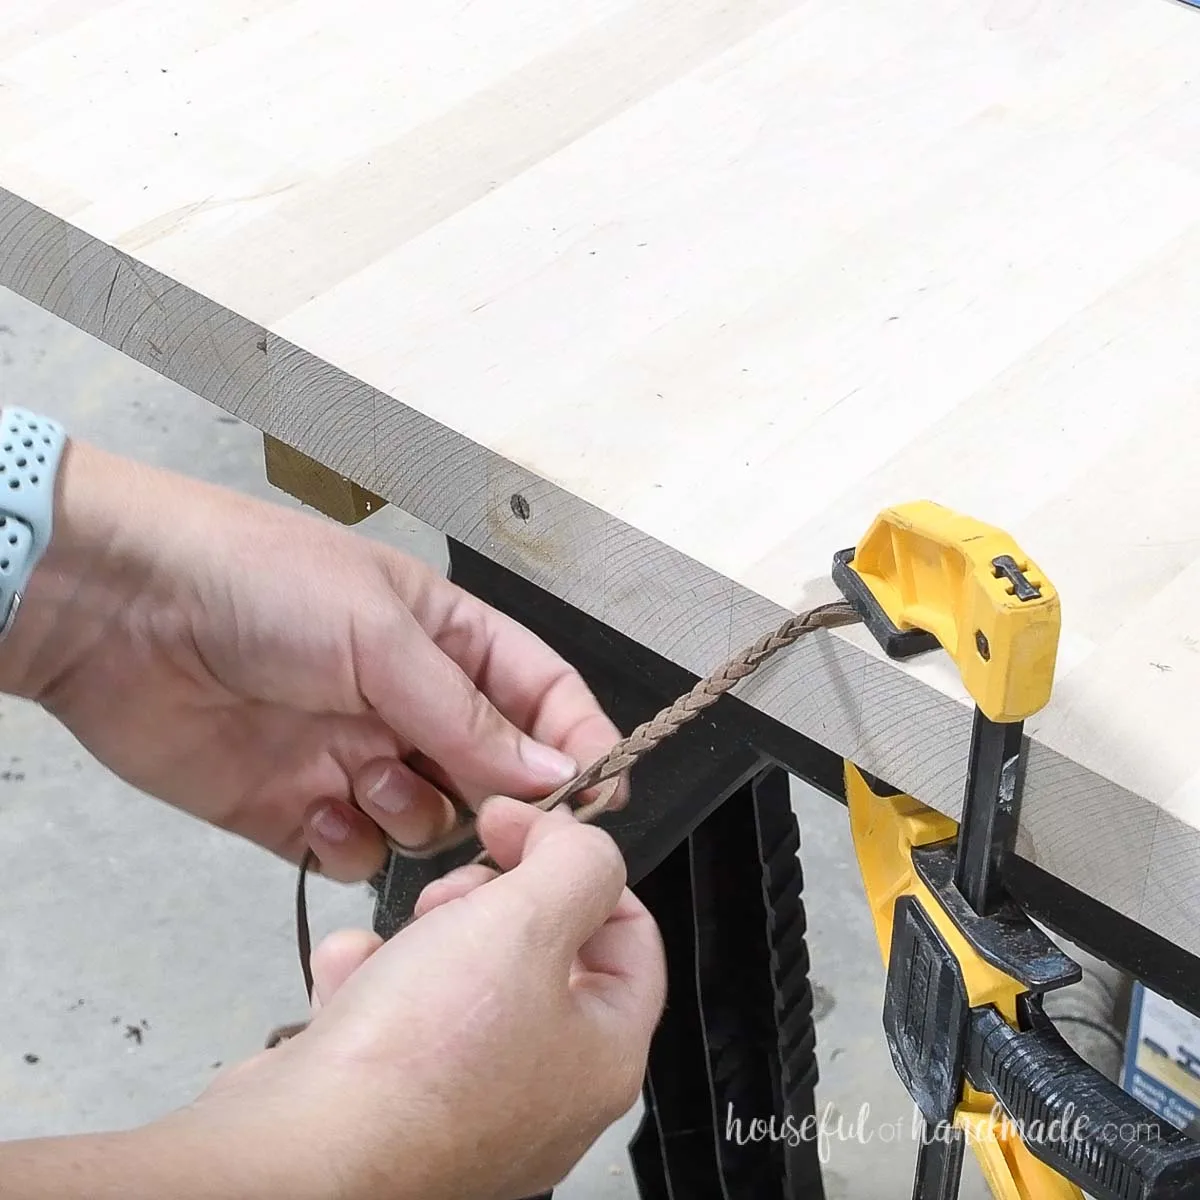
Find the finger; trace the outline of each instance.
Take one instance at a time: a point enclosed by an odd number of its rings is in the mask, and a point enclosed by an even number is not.
[[[398,760],[376,759],[362,766],[353,778],[353,793],[360,808],[400,845],[415,848],[426,844],[448,832],[456,824],[455,810],[449,799],[432,783]]]
[[[320,873],[339,882],[357,882],[369,878],[381,869],[386,859],[386,850],[379,828],[370,818],[344,801],[333,799],[321,799],[311,805],[304,815],[304,830],[307,841],[318,861]]]
[[[383,939],[368,930],[349,929],[332,933],[316,947],[311,957],[314,985],[312,1004],[314,1012],[326,1004],[351,975],[383,944]]]
[[[607,753],[621,736],[578,672],[531,632],[493,609],[478,605],[489,654],[481,678],[472,672],[469,653],[464,668],[505,716],[540,741],[559,748],[583,768]],[[611,804],[613,808],[623,807],[628,798],[628,784],[623,778]],[[582,798],[591,799],[592,792],[585,792]],[[470,604],[479,605],[475,598],[468,598]]]
[[[572,963],[582,946],[614,912],[623,893],[626,875],[624,861],[611,837],[594,826],[581,825],[563,813],[544,813],[502,796],[489,799],[480,809],[480,832],[488,849],[502,868],[512,847],[504,842],[506,836],[520,836],[520,861],[487,888],[489,912],[504,925],[518,924],[543,952],[557,956],[566,964]],[[506,832],[497,838],[497,825]]]
[[[456,663],[436,646],[407,611],[400,607],[370,635],[356,643],[364,646],[356,669],[364,697],[397,734],[440,764],[454,782],[456,791],[470,802],[497,791],[533,798],[543,796],[571,778],[577,769],[575,761],[562,752],[525,734],[504,717]]]
[[[471,864],[457,869],[427,885],[419,895],[413,910],[413,918],[419,918],[452,901],[466,896],[498,875],[498,871],[480,864]]]

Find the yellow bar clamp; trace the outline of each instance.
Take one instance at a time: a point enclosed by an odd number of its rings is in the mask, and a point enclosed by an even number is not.
[[[902,895],[916,896],[950,948],[962,971],[971,1008],[991,1004],[1011,1023],[1016,1023],[1016,1000],[1025,988],[980,958],[912,866],[912,849],[953,839],[958,823],[907,795],[877,797],[854,764],[845,763],[845,786],[854,844],[884,964],[888,964],[895,900]],[[1083,1200],[1083,1192],[1030,1154],[1021,1142],[1014,1125],[1002,1119],[995,1097],[964,1084],[963,1097],[954,1114],[954,1125],[963,1130],[994,1196],[1001,1200]]]
[[[921,501],[890,508],[879,515],[852,553],[841,557],[873,597],[900,639],[912,631],[927,631],[951,655],[980,710],[995,723],[1019,722],[1047,704],[1052,684],[1060,624],[1059,597],[1047,578],[1006,533],[931,502]],[[1021,983],[982,960],[914,868],[912,849],[954,839],[958,823],[907,795],[877,796],[854,764],[845,763],[845,788],[857,857],[885,965],[889,958],[895,902],[903,894],[915,897],[936,926],[962,970],[970,1008],[991,1005],[1015,1027],[1017,998],[1026,990]],[[952,1123],[965,1134],[993,1193],[999,1200],[1082,1200],[1082,1191],[1029,1153],[991,1095],[974,1090],[966,1081]]]

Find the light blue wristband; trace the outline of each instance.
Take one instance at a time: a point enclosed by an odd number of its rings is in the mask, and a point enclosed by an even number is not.
[[[24,592],[34,569],[48,547],[52,533],[56,474],[66,442],[65,429],[57,422],[20,408],[7,407],[0,411],[0,639],[7,634],[15,618]]]

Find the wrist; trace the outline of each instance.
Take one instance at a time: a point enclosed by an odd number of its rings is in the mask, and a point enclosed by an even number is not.
[[[70,440],[64,449],[55,482],[52,532],[47,549],[33,571],[9,631],[0,642],[0,691],[39,700],[103,634],[104,627],[120,614],[136,584],[137,567],[119,545],[120,517],[116,501],[122,490],[120,476],[128,470],[127,464],[90,446]]]
[[[135,1178],[150,1200],[225,1197],[240,1200],[344,1200],[346,1194],[323,1164],[315,1141],[303,1142],[288,1124],[286,1107],[276,1112],[268,1108],[240,1121],[211,1120],[198,1108],[185,1108],[137,1131],[137,1163],[141,1171]]]
[[[298,1158],[280,1155],[275,1163],[267,1160],[260,1146],[245,1138],[230,1138],[191,1123],[184,1112],[139,1129],[122,1132],[36,1139],[0,1145],[0,1176],[4,1181],[3,1194],[13,1200],[182,1200],[210,1200],[215,1196],[239,1200],[273,1200],[281,1195],[293,1200],[326,1200],[337,1193],[320,1187],[321,1180],[304,1180]]]

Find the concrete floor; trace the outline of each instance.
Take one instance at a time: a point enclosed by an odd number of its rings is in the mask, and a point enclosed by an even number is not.
[[[125,1127],[152,1119],[197,1095],[220,1066],[256,1052],[269,1028],[302,1015],[302,993],[292,939],[292,867],[138,794],[105,772],[44,712],[0,697],[0,857],[4,875],[0,949],[0,1138]],[[831,1200],[893,1200],[908,1195],[914,1151],[911,1104],[893,1074],[880,1029],[882,973],[842,808],[815,793],[797,787],[818,1005],[821,1094],[829,1126],[827,1188]],[[0,288],[0,403],[19,403],[62,419],[74,435],[126,454],[289,504],[265,484],[257,432]],[[625,1200],[636,1196],[624,1148],[636,1111],[604,1137],[558,1193],[569,1200]],[[311,887],[315,931],[370,922],[370,894],[318,880]],[[442,563],[445,549],[437,534],[395,510],[371,518],[362,531]],[[962,1197],[977,1200],[988,1195],[972,1162]]]

